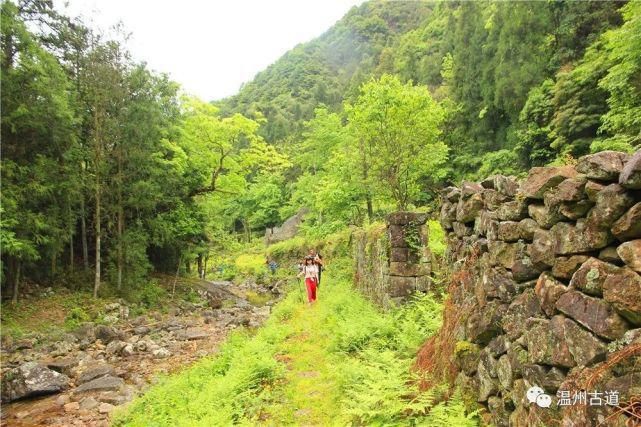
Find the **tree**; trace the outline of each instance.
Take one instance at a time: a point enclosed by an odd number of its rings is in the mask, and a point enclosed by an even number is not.
[[[599,82],[599,86],[609,92],[608,102],[609,110],[603,117],[603,130],[617,135],[614,137],[632,146],[639,146],[641,142],[641,86],[638,79],[641,74],[641,3],[637,1],[631,1],[622,9],[625,22],[622,27],[611,31],[605,34],[605,38],[609,52],[608,58],[615,64],[608,69],[607,75]]]
[[[426,176],[438,176],[443,172],[440,168],[447,158],[447,147],[439,138],[440,132],[439,127],[443,119],[443,111],[440,105],[434,101],[425,87],[402,84],[398,78],[390,75],[384,75],[378,80],[372,80],[362,86],[360,95],[355,104],[346,106],[350,126],[357,141],[364,185],[378,187],[379,191],[388,192],[396,203],[398,209],[405,210],[421,190],[418,186],[419,178]]]

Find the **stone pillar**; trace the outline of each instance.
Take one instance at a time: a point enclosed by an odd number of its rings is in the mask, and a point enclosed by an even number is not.
[[[431,254],[428,247],[429,240],[427,223],[427,215],[423,213],[405,212],[396,212],[387,216],[387,236],[389,240],[389,263],[388,276],[389,288],[388,292],[390,299],[401,300],[406,298],[416,291],[429,291],[431,283],[430,275],[431,271]]]

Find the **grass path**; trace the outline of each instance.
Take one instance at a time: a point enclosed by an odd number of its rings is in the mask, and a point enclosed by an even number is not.
[[[300,284],[275,306],[266,324],[252,332],[240,331],[231,335],[216,357],[204,359],[176,374],[163,378],[143,395],[114,416],[115,426],[277,426],[413,425],[468,426],[476,423],[458,419],[456,423],[427,423],[424,411],[430,401],[407,397],[417,395],[418,389],[410,371],[417,347],[440,326],[440,304],[428,296],[392,313],[381,312],[354,289],[345,275],[341,278],[327,278],[320,289],[318,302],[310,306],[303,300]],[[443,419],[464,414],[463,406],[459,401]]]
[[[286,372],[276,391],[282,397],[264,408],[263,412],[267,424],[327,425],[339,418],[340,400],[336,375],[336,371],[332,369],[331,356],[327,351],[329,344],[328,332],[318,320],[318,311],[323,303],[321,290],[318,302],[312,305],[301,304],[294,312],[288,323],[292,328],[290,336],[280,344],[276,358],[287,366]]]

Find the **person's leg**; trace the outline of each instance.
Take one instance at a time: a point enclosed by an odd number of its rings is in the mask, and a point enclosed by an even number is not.
[[[312,295],[312,301],[316,301],[316,294],[317,288],[316,281],[312,281],[312,289],[311,287]]]
[[[313,297],[315,293],[315,288],[313,280],[310,278],[306,278],[305,281],[307,292],[308,298],[308,302],[312,302],[313,301]],[[312,290],[312,286],[314,286],[314,290]]]

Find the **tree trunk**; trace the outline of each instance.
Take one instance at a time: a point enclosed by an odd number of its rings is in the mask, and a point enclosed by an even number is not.
[[[207,266],[209,257],[207,254],[204,259],[204,263],[202,277],[203,280],[206,280],[207,268]]]
[[[101,280],[101,219],[100,221],[101,213],[100,186],[97,173],[96,184],[96,200],[95,223],[95,228],[96,232],[95,243],[96,252],[94,289],[93,294],[94,298],[97,298]]]
[[[69,204],[69,266],[70,272],[74,273],[74,232],[75,222],[73,219],[73,215],[71,211],[71,207]]]
[[[89,271],[89,263],[88,246],[88,242],[86,226],[86,213],[85,206],[84,195],[81,195],[81,236],[83,256],[83,266],[86,273],[90,272]]]
[[[373,211],[372,198],[370,193],[368,192],[366,196],[367,210],[368,218],[368,222],[371,224],[373,221]]]
[[[54,277],[56,273],[57,261],[57,254],[55,253],[53,253],[51,257],[51,264],[50,271],[51,277]]]
[[[101,194],[101,176],[102,148],[102,123],[98,115],[99,106],[97,106],[94,116],[94,142],[95,192],[95,247],[96,251],[95,256],[95,275],[93,295],[97,299],[101,281]]]
[[[15,266],[13,280],[13,287],[12,304],[17,304],[18,300],[18,296],[20,279],[21,267],[21,263],[19,260],[15,259],[14,264]]]
[[[187,273],[191,273],[191,265],[189,257],[188,259],[187,257],[185,261],[186,271]]]
[[[203,257],[201,253],[199,253],[197,258],[198,272],[198,277],[201,278],[202,278],[203,273]]]
[[[119,167],[119,178],[118,182],[119,187],[118,194],[118,218],[117,231],[118,235],[117,262],[117,288],[119,292],[122,286],[123,266],[124,262],[123,251],[123,242],[124,220],[124,211],[122,197],[122,181],[123,177],[122,166],[122,144],[120,144],[121,148],[119,154],[118,169]]]

